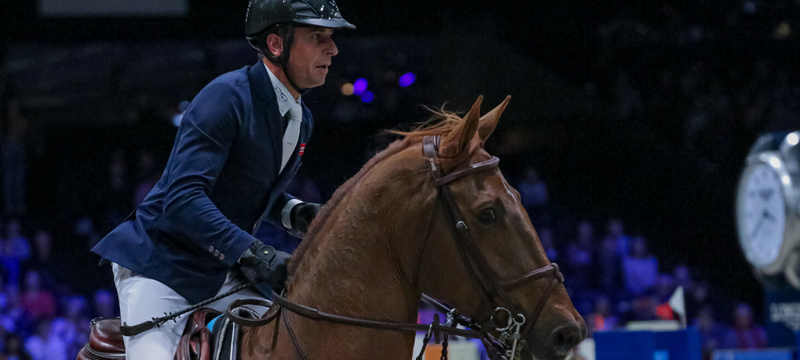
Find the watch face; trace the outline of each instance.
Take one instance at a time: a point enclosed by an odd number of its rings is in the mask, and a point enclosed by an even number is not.
[[[747,258],[755,267],[762,267],[772,264],[778,258],[784,239],[785,217],[785,206],[781,183],[778,175],[773,168],[766,164],[760,164],[754,166],[742,180],[737,208],[737,217],[741,244],[744,249]]]

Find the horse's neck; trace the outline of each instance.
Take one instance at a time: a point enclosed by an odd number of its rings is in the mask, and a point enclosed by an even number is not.
[[[419,186],[408,187],[416,192],[393,190],[390,183],[374,182],[356,188],[343,199],[320,230],[319,235],[306,251],[294,274],[288,289],[289,300],[331,313],[358,318],[402,322],[416,322],[419,298],[410,291],[407,284],[416,282],[416,269],[413,264],[418,263],[427,230],[425,224],[431,210],[415,202],[425,203],[431,197],[419,193]],[[306,319],[290,313],[290,320],[303,350],[310,359],[327,358],[410,358],[414,337],[414,332],[378,330]]]

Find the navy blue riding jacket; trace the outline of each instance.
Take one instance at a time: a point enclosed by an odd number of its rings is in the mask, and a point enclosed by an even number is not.
[[[234,269],[241,254],[256,240],[252,235],[264,219],[281,227],[280,211],[292,197],[283,191],[301,164],[301,154],[312,132],[313,122],[311,114],[303,102],[303,118],[298,144],[284,171],[280,172],[283,145],[284,121],[279,112],[274,90],[265,66],[260,63],[227,73],[210,82],[193,100],[184,115],[169,159],[161,178],[143,202],[127,220],[112,231],[91,250],[98,255],[144,276],[162,282],[193,303],[213,297],[221,287],[229,270]]]

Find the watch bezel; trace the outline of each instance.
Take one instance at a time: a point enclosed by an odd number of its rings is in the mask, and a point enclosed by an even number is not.
[[[795,193],[793,185],[795,180],[788,170],[780,152],[776,151],[765,151],[748,157],[737,187],[735,211],[738,238],[740,247],[747,261],[757,270],[766,275],[773,275],[781,273],[786,266],[789,255],[798,245],[798,227],[796,223],[797,211],[795,204]],[[778,176],[784,204],[784,219],[783,240],[778,255],[774,261],[768,264],[761,264],[753,261],[752,256],[749,252],[749,235],[743,230],[744,225],[741,220],[744,215],[744,195],[749,177],[758,165],[765,165],[771,168]]]

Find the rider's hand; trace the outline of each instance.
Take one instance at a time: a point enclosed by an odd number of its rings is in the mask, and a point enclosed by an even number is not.
[[[250,281],[257,283],[265,283],[273,289],[276,293],[280,293],[284,289],[287,276],[287,264],[291,254],[275,250],[272,246],[263,244],[261,241],[256,241],[251,244],[250,248],[243,253],[238,262],[243,266],[243,271]]]
[[[322,206],[321,204],[304,202],[294,206],[291,211],[291,218],[292,228],[300,232],[304,235],[307,233],[310,224],[316,216]]]

